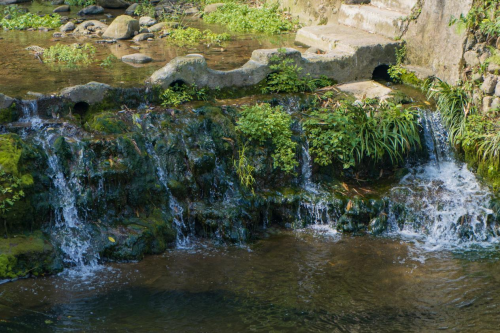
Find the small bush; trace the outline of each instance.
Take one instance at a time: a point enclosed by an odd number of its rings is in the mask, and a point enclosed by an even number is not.
[[[271,57],[271,60],[274,64],[269,67],[273,72],[266,78],[266,85],[263,89],[263,93],[270,93],[274,92],[279,93],[293,93],[310,91],[311,92],[319,88],[330,85],[334,82],[325,76],[323,76],[318,79],[312,79],[309,74],[302,77],[300,73],[304,70],[296,64],[293,59],[286,58],[286,50],[280,49],[278,55]]]
[[[230,2],[221,7],[216,11],[205,16],[204,19],[207,23],[214,23],[221,24],[234,31],[243,32],[260,32],[270,34],[279,34],[291,31],[298,27],[298,22],[287,18],[279,9],[279,4],[265,5],[260,8],[252,8],[245,4],[239,4],[234,2]]]
[[[95,0],[65,0],[65,3],[71,6],[88,7],[86,6],[94,5],[96,4]]]
[[[48,15],[40,16],[32,13],[26,12],[22,9],[14,4],[10,6],[5,6],[3,10],[3,19],[0,20],[0,27],[3,27],[5,29],[12,29],[23,30],[27,29],[32,28],[36,29],[41,27],[50,28],[56,28],[61,26],[61,17],[57,14]],[[7,19],[4,17],[11,17]]]
[[[138,16],[144,16],[155,17],[156,12],[155,8],[156,7],[151,4],[146,2],[138,5],[134,11],[134,14]]]
[[[87,43],[83,45],[75,44],[70,45],[58,44],[51,47],[44,51],[44,60],[48,62],[52,62],[61,63],[70,66],[88,65],[95,61],[94,55],[96,52],[96,48],[90,44]]]
[[[285,173],[292,173],[294,168],[298,165],[295,155],[295,151],[297,143],[293,142],[291,138],[292,134],[290,127],[292,123],[292,119],[290,115],[283,110],[280,106],[272,107],[267,103],[250,106],[242,107],[241,116],[237,122],[238,130],[247,136],[252,140],[256,141],[262,145],[270,139],[274,147],[274,152],[273,157],[274,163],[274,167],[282,169]]]
[[[205,88],[198,89],[195,85],[181,85],[175,84],[175,85],[165,90],[160,97],[162,101],[162,106],[166,107],[171,106],[176,107],[184,103],[189,102],[195,100],[206,100],[208,96],[208,90]]]

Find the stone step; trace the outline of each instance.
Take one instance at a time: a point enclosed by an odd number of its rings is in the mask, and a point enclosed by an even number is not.
[[[402,26],[402,20],[406,15],[403,13],[391,10],[384,9],[369,5],[347,5],[343,4],[340,8],[339,15],[339,23],[366,31],[372,33],[376,33],[391,38],[400,37]]]
[[[368,48],[377,46],[396,45],[399,43],[378,34],[369,33],[365,31],[342,25],[337,24],[335,25],[330,25],[310,26],[302,28],[296,33],[296,42],[319,49],[326,52],[334,51],[345,55],[349,54],[353,54],[360,48]]]
[[[392,10],[400,12],[405,14],[408,15],[410,14],[413,7],[417,4],[418,0],[371,0],[371,5],[379,8]]]

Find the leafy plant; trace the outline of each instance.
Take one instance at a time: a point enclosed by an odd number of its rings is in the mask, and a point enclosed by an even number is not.
[[[230,2],[220,7],[216,11],[204,16],[204,20],[208,23],[215,23],[223,25],[234,31],[243,32],[260,32],[268,34],[279,34],[294,30],[299,26],[298,21],[289,19],[279,9],[279,4],[275,3],[271,5],[266,4],[261,8],[250,7],[246,4],[239,4],[235,2]]]
[[[65,0],[65,3],[71,6],[87,7],[88,6],[97,4],[95,0]]]
[[[148,2],[144,2],[139,4],[138,5],[134,11],[134,14],[138,16],[144,16],[155,17],[156,11],[155,6]]]
[[[205,88],[198,89],[195,85],[183,85],[175,84],[175,85],[165,90],[160,97],[162,101],[162,106],[166,107],[168,106],[172,106],[176,107],[184,103],[195,100],[206,100],[208,96],[208,90]]]
[[[173,30],[170,34],[168,41],[169,41],[179,46],[191,45],[199,43],[203,40],[209,44],[220,44],[224,41],[230,40],[230,35],[226,33],[220,34],[215,33],[210,30],[206,30],[202,31],[195,28],[190,27],[186,28],[180,28]]]
[[[27,12],[21,8],[16,5],[12,5],[8,6],[4,6],[3,13],[3,17],[0,21],[0,27],[7,29],[12,29],[23,30],[27,29],[32,28],[36,29],[41,27],[50,28],[58,28],[61,24],[61,18],[58,14],[54,14],[41,16],[31,13]]]
[[[88,65],[95,61],[94,55],[96,52],[96,48],[87,42],[86,44],[81,45],[77,44],[67,45],[61,44],[57,44],[51,47],[44,51],[44,60],[48,62],[53,62],[62,63],[69,66]]]
[[[255,180],[252,174],[255,169],[255,167],[251,164],[246,155],[246,146],[243,146],[239,151],[239,156],[238,160],[234,160],[234,165],[236,172],[240,179],[241,184],[245,187],[251,189],[253,195],[254,193],[253,184],[254,186]]]
[[[326,166],[334,162],[340,162],[344,169],[355,167],[366,160],[376,163],[389,159],[392,165],[402,161],[405,155],[412,150],[420,147],[419,127],[416,112],[404,109],[400,105],[388,104],[377,110],[370,104],[359,105],[341,101],[332,108],[316,110],[310,113],[310,117],[303,123],[311,146],[310,150],[314,157],[314,161],[320,165]]]
[[[476,0],[470,11],[466,15],[462,14],[458,18],[452,17],[448,25],[456,25],[458,33],[462,33],[465,30],[480,31],[490,38],[494,38],[500,36],[500,3],[496,0]]]
[[[118,58],[112,54],[110,54],[101,62],[100,66],[105,68],[109,68],[113,66],[113,65],[117,60]]]
[[[295,151],[297,143],[292,141],[292,132],[290,128],[292,121],[291,116],[282,109],[281,106],[273,107],[266,103],[250,106],[246,106],[241,109],[241,118],[237,121],[238,129],[252,140],[256,141],[261,145],[265,144],[269,139],[274,147],[273,159],[275,168],[279,168],[288,173],[292,173],[294,168],[298,165],[295,155]]]
[[[262,89],[263,93],[269,93],[273,92],[282,93],[292,93],[309,91],[313,91],[321,87],[331,85],[333,82],[325,76],[322,76],[318,79],[312,79],[309,74],[301,76],[303,69],[296,64],[294,60],[286,57],[286,49],[279,49],[279,53],[277,55],[273,55],[270,60],[273,64],[269,66],[273,72],[266,78],[266,86]]]
[[[0,167],[0,213],[4,223],[5,233],[7,236],[7,221],[4,217],[7,212],[11,210],[15,203],[20,200],[24,196],[24,192],[20,189],[21,185],[21,179],[12,174],[7,173]]]

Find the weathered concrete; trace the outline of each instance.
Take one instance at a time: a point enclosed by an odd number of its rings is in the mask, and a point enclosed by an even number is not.
[[[418,0],[371,0],[371,5],[374,6],[385,9],[393,10],[398,11],[407,15],[411,12],[412,8],[417,4]]]
[[[336,86],[341,91],[354,95],[356,98],[361,100],[367,98],[378,98],[381,100],[386,99],[393,90],[375,81],[370,80],[368,81],[355,82]]]
[[[395,38],[401,35],[402,29],[402,20],[405,14],[400,12],[376,7],[368,5],[349,5],[345,4],[341,6],[339,14],[339,23],[366,31],[372,33],[376,33],[391,38]]]
[[[227,71],[212,70],[208,67],[204,57],[196,54],[175,58],[164,67],[153,74],[148,81],[152,84],[161,86],[165,88],[177,81],[182,81],[189,84],[195,84],[199,87],[218,88],[234,87],[233,88],[253,86],[261,82],[271,73],[270,64],[271,57],[280,53],[277,48],[267,50],[255,50],[247,63],[238,69]],[[383,63],[395,63],[395,44],[388,45],[360,46],[355,50],[348,52],[340,50],[333,50],[325,54],[317,54],[307,53],[302,55],[299,51],[290,48],[286,49],[285,57],[291,59],[303,69],[301,75],[309,75],[316,78],[324,75],[338,82],[346,82],[360,80],[371,79],[373,71],[381,63],[381,59],[385,59]]]
[[[411,22],[407,32],[403,38],[407,41],[407,60],[410,65],[423,67],[429,69],[438,77],[450,83],[454,84],[459,80],[466,37],[466,33],[458,34],[455,26],[449,26],[450,17],[458,17],[462,14],[466,14],[471,8],[472,4],[472,0],[434,0],[432,1],[425,1],[420,16],[416,22]]]
[[[14,99],[10,97],[0,93],[0,110],[3,109],[10,107],[13,104],[15,100]]]

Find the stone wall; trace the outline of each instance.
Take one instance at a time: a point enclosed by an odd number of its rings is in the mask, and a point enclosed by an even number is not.
[[[280,0],[280,4],[284,11],[289,12],[293,17],[297,17],[301,23],[307,26],[312,25],[337,23],[338,10],[343,1],[341,0]]]

